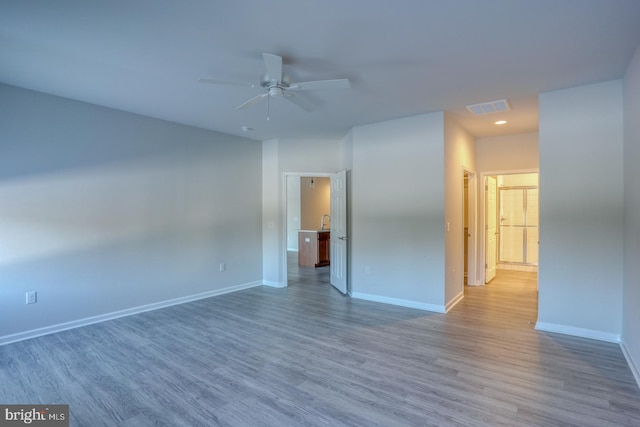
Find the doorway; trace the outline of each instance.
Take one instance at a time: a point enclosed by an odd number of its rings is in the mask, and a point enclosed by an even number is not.
[[[286,277],[285,286],[307,284],[326,285],[330,284],[329,265],[316,264],[306,259],[311,256],[309,249],[311,245],[303,239],[302,247],[299,239],[302,234],[308,239],[307,235],[312,236],[317,231],[331,228],[330,205],[331,201],[330,180],[329,174],[319,173],[315,174],[286,174],[286,241]],[[299,262],[302,256],[304,262]]]
[[[315,247],[317,256],[324,254],[329,261],[308,263],[308,258],[303,264],[315,266],[313,270],[307,271],[316,282],[320,280],[329,284],[341,293],[347,295],[351,294],[348,278],[348,244],[349,240],[347,214],[348,172],[344,170],[335,173],[285,173],[283,189],[284,196],[284,231],[283,236],[284,248],[283,255],[284,287],[289,286],[289,273],[300,279],[301,267],[300,258],[291,253],[297,236],[298,255],[301,254],[300,245],[304,243],[305,249],[314,250],[309,244]],[[309,204],[315,204],[314,210],[307,206],[303,207],[305,193],[311,193],[316,200]],[[329,280],[325,278],[325,271],[317,268],[327,268]],[[302,214],[306,212],[310,212],[305,220]]]
[[[538,187],[539,171],[508,171],[483,173],[484,191],[485,195],[482,199],[484,204],[483,210],[484,214],[482,227],[484,231],[484,241],[481,246],[484,250],[483,258],[484,262],[484,283],[488,283],[500,272],[514,271],[535,273],[535,281],[537,282],[539,240],[538,236],[539,200],[539,191]]]

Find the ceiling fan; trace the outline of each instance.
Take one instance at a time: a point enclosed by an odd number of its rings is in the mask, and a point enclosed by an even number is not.
[[[350,83],[348,79],[339,79],[312,81],[292,83],[289,77],[282,72],[282,57],[272,54],[264,53],[262,54],[266,69],[266,73],[260,83],[260,86],[264,89],[263,93],[253,97],[235,108],[239,110],[248,108],[257,104],[261,101],[273,97],[281,97],[291,102],[306,111],[311,111],[315,106],[306,99],[297,96],[291,92],[313,90],[336,89],[346,89],[350,88]],[[248,84],[210,79],[203,79],[197,80],[201,83],[249,87],[256,87],[256,84]]]

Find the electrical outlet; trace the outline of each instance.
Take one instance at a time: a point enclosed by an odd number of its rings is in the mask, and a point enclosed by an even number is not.
[[[35,291],[30,291],[26,293],[26,304],[33,304],[37,303],[37,292]]]
[[[224,272],[226,269],[226,264],[224,263],[220,263],[219,267],[219,271],[222,272]]]

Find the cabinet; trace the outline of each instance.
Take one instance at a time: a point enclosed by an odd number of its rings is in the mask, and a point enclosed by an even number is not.
[[[299,231],[298,242],[298,262],[300,266],[307,266],[316,267],[325,266],[330,264],[330,231]]]

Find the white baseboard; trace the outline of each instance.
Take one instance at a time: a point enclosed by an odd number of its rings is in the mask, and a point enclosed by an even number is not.
[[[434,312],[441,313],[445,313],[445,306],[418,302],[417,301],[394,298],[365,293],[353,292],[352,294],[352,298],[388,304]]]
[[[136,314],[194,301],[250,288],[262,285],[262,282],[249,282],[251,283],[242,284],[173,299],[131,308],[104,314],[71,321],[0,337],[0,346],[37,337],[102,322]]]
[[[449,312],[452,308],[464,298],[464,292],[465,291],[461,292],[456,296],[449,302],[445,305],[445,312]]]
[[[620,343],[620,334],[616,334],[599,331],[556,324],[543,322],[537,322],[535,328],[535,329],[540,331],[557,333],[579,337],[592,339],[614,343]]]
[[[282,288],[286,287],[285,283],[284,282],[280,282],[270,281],[263,280],[262,284],[266,286],[268,286],[278,288]]]
[[[634,361],[625,343],[622,341],[620,344],[621,349],[629,367],[634,377],[639,388],[640,388],[640,371],[637,364]]]

